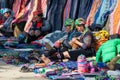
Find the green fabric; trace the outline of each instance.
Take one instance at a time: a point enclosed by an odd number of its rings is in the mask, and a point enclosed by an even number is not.
[[[64,24],[65,28],[67,26],[71,26],[71,31],[74,27],[74,20],[73,20],[69,18],[67,18]]]
[[[107,54],[111,52],[117,52],[116,47],[114,46],[103,46],[102,53],[106,53]],[[107,48],[108,47],[110,48]]]
[[[111,61],[115,56],[116,58],[116,52],[112,52],[102,55],[102,62],[106,63],[107,62]]]
[[[81,18],[79,18],[75,20],[75,25],[78,26],[84,24],[85,24],[85,20]]]
[[[116,57],[117,53],[117,50],[119,49],[117,49],[119,46],[118,47],[116,46],[120,44],[120,39],[111,39],[113,40],[109,40],[102,44],[98,50],[96,54],[96,61],[99,62],[107,62],[111,60],[112,58]]]
[[[117,45],[117,51],[119,55],[120,53],[120,44]]]

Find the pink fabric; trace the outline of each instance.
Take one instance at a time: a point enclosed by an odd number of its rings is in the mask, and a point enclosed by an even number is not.
[[[28,15],[28,19],[25,26],[24,31],[27,32],[28,32],[32,24],[31,22],[33,17],[33,12],[37,10],[38,8],[37,9],[38,5],[38,3],[42,0],[31,0],[30,4],[31,3],[30,7],[31,5],[30,12]],[[39,6],[40,6],[40,5],[39,4]]]
[[[32,7],[31,7],[31,11],[29,15],[28,16],[28,20],[25,26],[24,31],[27,32],[28,32],[32,24],[31,22],[33,17],[33,12],[37,10],[38,11],[42,11],[42,14],[44,12],[47,6],[47,0],[31,0],[31,6],[34,6]]]
[[[17,16],[19,12],[20,8],[21,0],[14,0],[13,8],[14,16]]]
[[[18,23],[23,21],[27,21],[28,17],[28,13],[30,8],[30,4],[32,3],[29,3],[29,4],[25,6],[25,5],[27,1],[28,0],[16,0],[14,3],[13,11],[15,12],[15,18],[12,22],[12,23],[17,22]]]
[[[49,0],[41,0],[41,6],[43,13],[46,11],[47,5],[47,1]]]

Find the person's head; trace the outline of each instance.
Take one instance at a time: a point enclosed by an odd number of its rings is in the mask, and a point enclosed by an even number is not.
[[[75,24],[76,28],[79,32],[84,32],[85,28],[85,20],[83,18],[79,18],[75,20]]]
[[[43,15],[41,11],[34,11],[33,14],[33,22],[38,22],[42,20],[42,17]]]
[[[69,31],[73,30],[74,26],[74,20],[73,20],[69,18],[67,18],[64,24],[64,25],[66,29],[65,28],[66,32],[71,32]]]
[[[2,15],[4,15],[5,18],[8,18],[11,14],[11,10],[7,8],[3,8],[5,9],[1,9],[0,11]]]

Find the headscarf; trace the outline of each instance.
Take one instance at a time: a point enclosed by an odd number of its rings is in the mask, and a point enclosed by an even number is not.
[[[6,12],[9,12],[10,10],[11,14],[14,14],[12,10],[7,8],[2,8],[1,10],[0,8],[0,12],[3,16]]]
[[[64,23],[64,25],[65,27],[70,26],[71,26],[71,30],[73,30],[74,26],[74,20],[70,19],[72,18],[67,18]]]
[[[85,20],[83,18],[79,18],[75,20],[75,25],[79,26],[80,25],[85,25]]]

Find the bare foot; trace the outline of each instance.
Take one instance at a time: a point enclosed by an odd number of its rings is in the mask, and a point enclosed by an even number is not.
[[[51,60],[45,56],[44,57],[44,53],[41,57],[41,58],[45,64],[47,64],[51,62]]]

